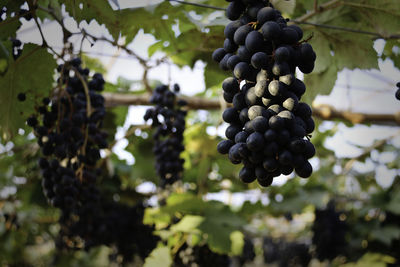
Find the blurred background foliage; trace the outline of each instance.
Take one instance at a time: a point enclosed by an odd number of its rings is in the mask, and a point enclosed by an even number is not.
[[[101,192],[117,201],[131,205],[144,200],[153,206],[146,209],[144,224],[154,224],[162,241],[145,262],[146,266],[174,266],[173,257],[184,243],[190,247],[205,245],[213,252],[228,255],[233,266],[400,266],[400,219],[399,142],[397,126],[385,126],[386,136],[376,138],[372,145],[358,147],[359,156],[337,157],[334,150],[325,145],[328,140],[340,134],[341,129],[353,129],[361,126],[342,120],[327,122],[317,119],[317,126],[311,140],[318,150],[313,162],[315,171],[307,180],[289,176],[267,188],[260,188],[257,183],[243,184],[237,179],[239,168],[216,152],[216,144],[223,138],[219,134],[221,110],[189,111],[184,140],[185,173],[182,181],[165,190],[157,187],[159,181],[153,166],[151,130],[144,125],[129,125],[129,116],[135,116],[135,111],[121,105],[108,108],[104,127],[109,133],[110,144],[114,145],[124,139],[129,141],[124,151],[133,155],[134,162],[130,163],[120,157],[112,147],[105,150],[99,163],[105,174],[100,183]],[[21,6],[31,10],[33,6],[39,7],[32,13],[40,25],[65,18],[75,21],[82,37],[95,42],[104,41],[124,49],[141,33],[152,35],[156,40],[148,49],[146,57],[137,56],[138,61],[143,60],[142,69],[148,69],[164,60],[178,67],[188,66],[192,68],[200,61],[204,63],[204,74],[205,91],[196,93],[200,98],[220,98],[221,81],[230,74],[224,73],[211,58],[212,51],[223,44],[223,29],[228,22],[221,10],[177,3],[173,1],[138,1],[128,8],[121,7],[124,1],[88,0],[6,0],[0,5],[4,10],[0,27],[0,266],[119,266],[119,260],[110,258],[113,248],[104,246],[85,251],[58,252],[55,248],[54,240],[60,228],[57,223],[59,212],[48,204],[42,193],[37,162],[39,151],[32,134],[24,122],[40,98],[49,94],[53,85],[54,71],[57,61],[49,44],[25,44],[21,58],[15,62],[12,57],[11,40],[26,21],[18,12]],[[379,68],[379,60],[391,60],[396,68],[400,68],[399,38],[400,28],[400,6],[397,0],[374,1],[370,0],[332,1],[293,0],[287,1],[274,0],[274,4],[285,16],[296,21],[328,25],[369,32],[363,34],[312,25],[302,25],[304,36],[312,36],[310,42],[317,54],[316,68],[312,74],[305,76],[304,80],[307,86],[306,101],[310,103],[319,94],[329,94],[334,86],[339,72],[343,70]],[[152,87],[161,81],[119,77],[116,82],[107,82],[106,93],[147,94],[146,81]],[[107,74],[108,67],[94,57],[81,53],[83,61],[90,69]],[[84,30],[95,19],[110,39],[91,38],[89,30]],[[255,258],[244,262],[240,260],[245,250],[245,239],[254,243]],[[382,166],[395,172],[393,180],[383,186],[379,179],[388,179],[376,171]],[[191,0],[196,3],[218,7],[227,7],[224,0]],[[16,99],[17,92],[29,92],[26,104],[22,105]],[[382,52],[373,47],[378,40],[384,40]],[[141,266],[143,262],[137,260],[126,265]],[[315,240],[319,233],[326,247]],[[121,127],[125,129],[122,135],[115,134]],[[153,56],[161,52],[163,56],[155,60]],[[342,232],[344,240],[335,240]],[[322,218],[328,212],[331,219]],[[362,127],[373,128],[379,126],[367,125]]]

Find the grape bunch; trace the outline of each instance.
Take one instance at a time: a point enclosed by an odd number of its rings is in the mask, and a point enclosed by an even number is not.
[[[65,65],[59,66],[63,87],[55,98],[43,98],[42,105],[37,108],[37,113],[27,118],[27,124],[33,128],[39,144],[43,157],[39,159],[39,165],[42,171],[43,178],[42,183],[45,195],[51,204],[67,213],[73,212],[76,208],[84,203],[80,196],[83,190],[89,190],[85,197],[96,196],[98,192],[93,187],[99,172],[95,165],[100,158],[100,150],[108,146],[106,139],[107,133],[101,130],[102,120],[105,115],[104,98],[95,91],[102,91],[105,82],[101,74],[95,73],[88,83],[89,70],[80,68],[81,60],[77,58],[72,60]],[[74,74],[69,74],[72,69]]]
[[[395,95],[396,99],[399,100],[400,100],[400,83],[399,81],[396,85],[397,89]]]
[[[273,178],[282,174],[289,175],[294,169],[298,176],[306,178],[312,174],[312,167],[308,160],[315,155],[315,149],[309,138],[315,127],[312,117],[312,110],[306,103],[300,102],[301,96],[305,93],[306,88],[303,82],[295,76],[296,67],[304,73],[309,73],[313,70],[316,57],[311,45],[304,40],[302,31],[297,25],[289,25],[278,10],[274,9],[268,1],[251,1],[233,0],[229,5],[226,11],[227,16],[231,21],[224,30],[225,39],[223,48],[216,49],[212,55],[213,60],[217,61],[221,69],[233,71],[233,77],[226,78],[222,84],[224,101],[234,104],[224,111],[222,117],[224,121],[230,124],[225,133],[227,139],[219,143],[217,149],[221,154],[228,154],[230,161],[234,164],[244,163],[239,175],[240,179],[247,184],[256,180],[262,186],[268,186],[272,183]]]
[[[89,80],[89,69],[81,69],[81,59],[77,58],[57,67],[60,73],[59,84],[59,89],[51,100],[47,97],[42,99],[42,104],[37,109],[37,113],[27,118],[27,124],[32,127],[43,156],[39,160],[38,164],[41,169],[42,178],[42,186],[44,194],[53,207],[61,208],[60,225],[67,227],[75,220],[79,220],[78,214],[84,210],[91,210],[99,200],[99,193],[95,183],[101,172],[96,166],[96,162],[100,159],[100,150],[108,146],[106,139],[107,133],[101,130],[103,119],[105,115],[104,98],[97,92],[102,91],[105,82],[101,74],[97,73]]]
[[[341,216],[342,213],[336,211],[334,202],[330,201],[325,209],[316,209],[315,214],[315,218],[314,223],[312,227],[313,234],[312,241],[316,248],[316,255],[318,259],[322,261],[326,259],[331,260],[339,255],[343,255],[346,251],[347,242],[346,241],[345,235],[347,231],[347,225],[346,223]]]
[[[183,141],[183,133],[185,129],[185,117],[187,112],[181,108],[186,105],[186,101],[176,99],[176,95],[180,90],[179,86],[175,83],[173,91],[169,90],[168,86],[162,85],[156,87],[150,101],[156,106],[147,110],[143,118],[147,121],[151,119],[152,127],[156,128],[153,137],[155,142],[153,152],[156,157],[155,167],[157,172],[161,179],[161,186],[163,187],[168,184],[172,184],[176,181],[181,179],[183,169],[184,159],[180,159],[180,153],[184,150]]]
[[[265,237],[263,241],[264,262],[269,264],[273,263],[277,263],[277,266],[282,267],[293,266],[308,266],[311,260],[311,256],[309,252],[309,246],[306,244],[295,242],[289,242],[283,239],[275,240],[269,237]]]
[[[102,245],[106,245],[115,248],[115,252],[109,257],[114,258],[119,258],[116,256],[121,256],[124,263],[132,261],[134,256],[137,255],[144,260],[156,246],[159,240],[158,236],[153,235],[154,227],[143,224],[144,211],[146,206],[141,202],[135,205],[130,206],[101,198],[99,205],[93,206],[94,210],[81,209],[78,214],[82,219],[71,224],[64,228],[64,233],[61,237],[65,239],[67,235],[69,241],[83,239],[85,242],[84,247],[86,250],[92,247]]]
[[[141,203],[134,206],[129,206],[106,199],[102,196],[97,184],[102,175],[102,170],[95,165],[100,158],[100,150],[108,147],[106,139],[108,134],[102,130],[103,120],[106,115],[103,96],[97,92],[103,91],[105,82],[101,74],[95,73],[91,78],[89,69],[81,67],[81,61],[78,57],[58,67],[60,77],[58,81],[61,86],[52,98],[44,98],[41,105],[37,108],[37,113],[27,118],[27,124],[33,128],[43,155],[39,160],[39,166],[43,177],[42,184],[44,194],[53,207],[58,207],[61,211],[60,220],[60,233],[56,244],[59,249],[88,249],[95,246],[103,245],[114,246],[117,254],[123,256],[124,261],[129,261],[136,253],[143,259],[154,249],[159,239],[153,235],[154,228],[143,224],[143,218],[145,206]]]
[[[244,244],[242,254],[238,257],[240,265],[242,266],[247,262],[251,262],[255,259],[255,255],[256,256],[253,242],[250,238],[246,237],[244,239]]]

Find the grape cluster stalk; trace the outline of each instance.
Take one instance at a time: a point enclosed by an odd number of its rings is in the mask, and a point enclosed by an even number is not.
[[[316,59],[316,55],[307,39],[303,39],[303,31],[296,25],[287,25],[287,21],[268,1],[250,0],[235,0],[230,2],[225,15],[232,21],[226,26],[224,31],[225,39],[223,47],[216,49],[211,56],[219,65],[221,69],[233,72],[233,76],[225,79],[222,84],[223,96],[226,102],[234,105],[224,110],[222,116],[223,120],[230,124],[225,133],[227,139],[220,142],[216,150],[223,154],[227,154],[233,164],[244,164],[238,176],[244,183],[250,183],[257,180],[260,185],[265,187],[271,185],[273,178],[282,174],[288,175],[295,171],[298,176],[305,178],[311,176],[313,170],[309,161],[315,154],[315,149],[309,138],[315,127],[310,106],[300,100],[306,89],[305,84],[295,76],[296,68],[306,74],[312,72]]]
[[[147,256],[157,244],[158,238],[152,235],[153,227],[142,224],[145,206],[141,203],[131,206],[115,202],[102,197],[98,184],[103,174],[97,163],[100,159],[100,150],[108,147],[106,132],[102,130],[103,120],[106,114],[103,96],[99,93],[104,89],[105,81],[100,73],[96,73],[91,76],[89,68],[81,68],[81,59],[75,58],[58,67],[59,76],[58,81],[58,86],[51,98],[46,97],[42,99],[42,104],[36,108],[36,113],[27,119],[27,124],[32,127],[43,156],[37,161],[41,171],[43,192],[49,203],[62,211],[59,219],[60,227],[60,233],[56,243],[58,249],[87,249],[100,245],[107,245],[116,247],[118,254],[123,256],[124,260],[129,261],[136,254],[143,258]],[[17,98],[22,101],[20,94]]]
[[[184,151],[183,139],[183,135],[185,128],[185,118],[187,111],[181,108],[187,104],[185,100],[177,100],[176,95],[180,90],[179,86],[176,83],[171,91],[166,85],[161,85],[156,87],[150,101],[156,106],[147,110],[143,118],[147,121],[151,120],[151,124],[155,131],[153,135],[154,143],[153,152],[156,157],[155,167],[157,172],[161,179],[161,186],[163,187],[169,184],[172,184],[182,178],[184,159],[180,158],[181,151]]]

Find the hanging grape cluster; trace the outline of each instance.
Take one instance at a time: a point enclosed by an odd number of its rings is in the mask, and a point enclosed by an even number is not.
[[[312,257],[309,251],[309,247],[307,244],[295,242],[289,242],[285,240],[281,239],[276,240],[269,237],[265,237],[263,241],[264,262],[268,264],[276,263],[278,267],[295,266],[300,266],[305,267],[309,266]]]
[[[84,208],[91,203],[98,201],[98,192],[95,186],[96,179],[100,171],[95,165],[100,158],[100,149],[107,148],[106,133],[101,131],[102,121],[105,115],[104,98],[96,92],[103,90],[104,82],[101,74],[95,74],[88,83],[89,70],[80,68],[81,59],[73,59],[65,65],[59,66],[60,78],[59,82],[62,86],[53,100],[43,98],[41,106],[37,108],[37,113],[27,119],[27,124],[33,128],[43,155],[39,162],[43,178],[42,183],[44,194],[52,205],[62,210],[62,218],[66,220],[80,209]]]
[[[136,205],[130,206],[115,202],[102,199],[99,204],[93,206],[94,211],[82,210],[77,214],[81,219],[62,228],[63,235],[60,235],[59,244],[64,241],[60,239],[68,237],[68,242],[75,241],[78,243],[73,248],[79,247],[79,241],[84,240],[84,248],[88,249],[96,246],[105,245],[116,248],[114,252],[110,257],[116,259],[121,255],[124,263],[131,262],[134,256],[138,255],[141,259],[145,259],[157,245],[160,237],[153,235],[154,227],[143,224],[144,211],[146,206],[140,202]],[[84,213],[89,211],[89,215]]]
[[[331,260],[339,255],[343,255],[346,251],[347,242],[346,241],[345,235],[347,231],[347,226],[344,214],[336,211],[335,205],[333,201],[330,201],[325,209],[317,209],[315,212],[315,218],[314,223],[312,227],[313,234],[312,241],[316,248],[316,255],[318,259],[322,261],[326,259]]]
[[[315,155],[315,149],[309,138],[315,127],[312,117],[312,109],[305,103],[299,101],[306,90],[304,83],[295,76],[296,67],[304,73],[309,73],[313,70],[316,56],[310,44],[303,40],[303,32],[297,25],[288,26],[286,21],[278,10],[274,9],[268,1],[247,1],[235,0],[230,3],[226,11],[227,16],[231,21],[224,30],[225,39],[223,48],[216,49],[212,56],[213,60],[217,61],[221,69],[233,71],[233,77],[226,78],[222,83],[224,101],[234,104],[225,110],[222,116],[224,121],[230,124],[225,134],[228,139],[219,143],[217,148],[220,153],[228,155],[231,163],[244,165],[239,174],[240,179],[246,183],[252,182],[256,179],[261,186],[268,186],[272,183],[273,178],[282,174],[289,175],[294,169],[298,176],[306,178],[312,174],[312,167],[308,160]]]
[[[239,262],[241,266],[245,265],[248,262],[252,262],[255,258],[256,257],[253,240],[245,236],[244,241],[244,243],[242,253],[238,258]]]
[[[60,209],[60,234],[56,243],[59,248],[88,249],[93,246],[104,245],[114,245],[117,249],[117,254],[123,255],[125,260],[130,260],[136,253],[144,259],[156,245],[158,238],[152,235],[153,228],[143,224],[144,207],[141,203],[131,207],[102,198],[97,183],[102,174],[101,169],[95,166],[100,157],[100,150],[108,147],[106,139],[108,134],[102,130],[103,119],[106,115],[103,96],[97,92],[103,91],[105,82],[101,74],[95,73],[91,78],[89,69],[81,67],[81,61],[78,57],[58,67],[60,77],[58,80],[59,86],[52,98],[42,98],[42,104],[37,109],[37,113],[27,118],[27,124],[32,127],[43,155],[38,162],[43,177],[42,182],[43,192],[51,205]],[[22,95],[17,95],[18,99],[22,102]]]
[[[155,167],[157,172],[161,179],[161,186],[163,187],[168,184],[172,184],[176,181],[181,179],[183,169],[184,159],[180,158],[180,153],[184,150],[183,141],[183,133],[185,129],[185,117],[187,112],[181,108],[186,105],[185,100],[176,100],[176,94],[180,89],[176,83],[174,86],[174,91],[169,90],[168,86],[162,85],[156,87],[150,101],[150,102],[156,106],[147,110],[143,118],[147,121],[151,119],[153,128],[156,128],[153,137],[155,143],[154,145],[153,152],[156,157]]]
[[[62,210],[62,218],[67,219],[79,209],[85,208],[85,205],[98,201],[98,192],[95,186],[96,179],[100,171],[95,165],[100,158],[100,149],[107,148],[106,133],[101,131],[102,121],[105,115],[104,98],[96,92],[103,90],[104,82],[101,74],[95,74],[88,83],[89,70],[80,68],[81,59],[75,59],[59,67],[61,83],[63,87],[55,94],[59,94],[53,100],[44,97],[41,106],[37,108],[37,113],[27,119],[27,124],[33,128],[43,155],[39,162],[43,178],[42,183],[44,194],[52,205]]]

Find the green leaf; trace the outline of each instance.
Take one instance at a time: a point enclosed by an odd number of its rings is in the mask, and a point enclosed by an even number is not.
[[[386,58],[390,58],[393,62],[396,67],[400,69],[400,40],[387,40],[385,44],[384,49],[382,55],[382,59],[385,60]]]
[[[329,40],[325,38],[324,34],[319,31],[315,31],[313,37],[310,41],[309,43],[311,44],[317,55],[315,66],[313,73],[320,73],[326,70],[332,63],[332,58],[330,45]]]
[[[328,69],[321,73],[309,74],[304,76],[304,83],[306,84],[307,90],[303,97],[302,96],[302,101],[309,103],[313,103],[312,102],[318,94],[322,95],[325,94],[329,94],[333,88],[336,82],[337,76],[337,69],[335,65],[331,65]]]
[[[338,70],[342,70],[344,68],[353,69],[357,68],[361,69],[365,69],[378,68],[378,60],[377,53],[373,47],[373,40],[368,36],[357,36],[357,38],[354,38],[354,34],[346,34],[342,33],[336,36],[336,38],[331,40],[335,56],[334,56]]]
[[[3,0],[2,2],[4,3],[1,5],[7,7],[7,14],[10,14],[14,12],[18,12],[20,9],[21,5],[22,5],[27,1],[25,0]]]
[[[199,230],[196,228],[204,221],[204,217],[202,216],[189,215],[185,215],[179,222],[171,227],[171,231],[176,232],[195,233],[199,233]]]
[[[129,152],[133,155],[135,159],[135,163],[133,168],[131,168],[131,176],[128,181],[124,181],[129,185],[136,186],[140,180],[141,181],[145,180],[155,182],[153,183],[158,184],[159,178],[156,173],[154,166],[154,155],[152,151],[153,144],[153,140],[150,138],[142,138],[141,136],[137,136],[130,141],[126,149]],[[133,129],[129,129],[129,131],[134,131],[134,127]],[[151,135],[151,133],[147,133]]]
[[[371,238],[372,238],[381,242],[388,246],[391,244],[392,240],[399,239],[400,237],[400,228],[397,226],[392,225],[388,225],[374,230],[371,233]]]
[[[114,11],[107,0],[62,0],[61,3],[65,4],[66,11],[79,23],[85,21],[89,24],[92,20],[96,20],[100,25],[105,24],[112,35],[116,39],[119,35],[119,31],[114,31],[107,26],[112,24],[117,20],[118,16],[118,12]]]
[[[107,108],[106,116],[105,117],[103,123],[103,128],[108,134],[108,141],[111,142],[114,140],[114,137],[117,130],[117,127],[122,127],[124,124],[126,117],[128,113],[128,107],[126,106],[116,106],[118,107],[113,107]]]
[[[365,253],[357,262],[353,263],[349,263],[341,265],[343,267],[386,267],[388,263],[389,264],[392,264],[396,262],[396,258],[395,260],[394,258],[389,256],[376,253]]]
[[[232,243],[231,248],[232,255],[242,255],[244,244],[244,236],[242,232],[238,231],[235,231],[230,234],[231,245]]]
[[[210,61],[209,61],[206,66],[204,72],[204,76],[206,88],[211,88],[211,87],[220,85],[223,80],[228,76],[227,72],[223,71],[219,68],[219,65],[214,62]]]
[[[386,209],[386,210],[391,212],[397,215],[400,215],[400,192],[396,191],[394,197],[393,195],[389,203],[387,204]]]
[[[5,75],[0,78],[0,115],[0,133],[3,138],[7,139],[14,135],[19,128],[23,128],[27,117],[34,112],[34,108],[35,100],[49,95],[50,91],[52,87],[54,70],[56,66],[56,62],[51,54],[41,47],[33,44],[25,44],[22,55],[15,61],[11,62]],[[18,93],[26,93],[27,99],[23,102],[18,102],[17,97]]]
[[[175,22],[174,17],[181,13],[176,11],[177,9],[171,5],[168,1],[164,1],[160,4],[147,6],[147,8],[136,8],[120,10],[117,14],[115,20],[109,22],[106,26],[112,32],[121,33],[121,35],[126,37],[126,43],[130,43],[136,35],[140,29],[143,29],[144,33],[149,33],[159,40],[168,40],[172,42],[175,37],[174,31],[172,30],[172,26]],[[167,14],[167,18],[163,16]]]
[[[275,9],[277,9],[281,12],[283,13],[292,14],[293,13],[296,6],[296,1],[290,1],[280,0],[276,0],[271,2],[273,3]]]
[[[4,20],[5,21],[0,22],[0,40],[4,40],[9,38],[11,37],[15,37],[17,31],[20,27],[22,25],[19,19],[15,17],[10,17]]]
[[[8,67],[8,62],[10,58],[11,44],[11,42],[10,41],[6,41],[4,42],[0,40],[0,75],[3,75],[6,71]]]
[[[208,235],[207,241],[209,246],[212,251],[219,253],[231,253],[232,248],[237,248],[237,244],[233,244],[231,238],[231,234],[239,230],[245,224],[244,220],[232,212],[231,212],[229,208],[225,206],[217,206],[213,200],[209,205],[209,207],[206,212],[205,220],[200,224],[198,228],[204,233]],[[235,238],[234,241],[238,241]],[[210,208],[215,207],[215,209]]]
[[[64,19],[63,18],[62,12],[61,10],[61,6],[58,0],[39,0],[37,4],[40,6],[50,9],[56,17],[60,20]],[[52,20],[54,19],[53,16],[46,11],[40,10],[42,9],[37,9],[36,12],[37,17],[41,19],[43,21],[44,19],[48,19]]]
[[[175,232],[183,232],[195,234],[199,234],[199,231],[206,235],[208,244],[211,250],[220,253],[230,253],[233,247],[237,249],[238,244],[232,242],[238,242],[238,238],[234,236],[232,241],[231,233],[239,230],[245,225],[245,221],[236,214],[231,211],[229,207],[220,202],[214,201],[205,202],[200,198],[194,195],[186,193],[187,194],[172,194],[167,200],[166,206],[156,209],[146,210],[145,223],[159,223],[159,226],[166,226],[166,219],[169,219],[179,213],[184,215],[181,221],[170,228]]]
[[[172,262],[172,260],[169,248],[164,246],[162,246],[154,249],[151,253],[145,260],[144,267],[159,267],[161,266],[166,267],[171,266]]]
[[[82,59],[82,63],[83,67],[87,67],[88,68],[92,71],[100,73],[104,76],[107,74],[107,69],[101,61],[97,58],[90,57],[85,55],[83,55],[81,59]]]

